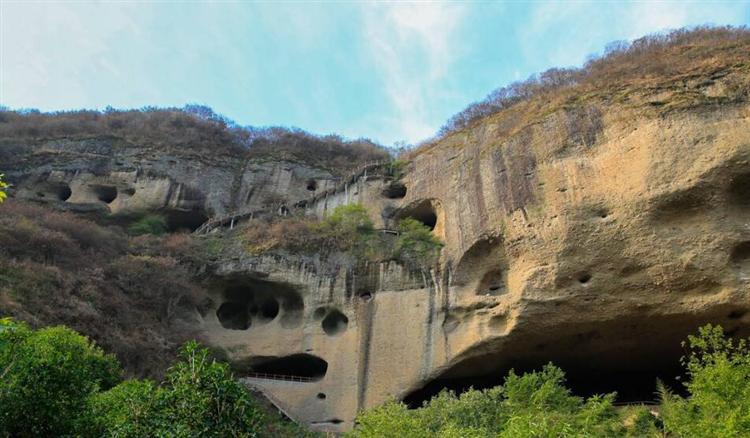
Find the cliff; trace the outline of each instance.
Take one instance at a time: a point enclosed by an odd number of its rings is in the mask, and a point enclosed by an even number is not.
[[[228,154],[192,156],[186,153],[161,152],[117,139],[60,140],[0,144],[13,149],[14,161],[0,166],[16,185],[13,196],[79,206],[93,204],[115,215],[145,210],[186,211],[195,219],[188,228],[211,217],[237,214],[238,219],[194,239],[221,243],[217,256],[205,265],[199,278],[209,298],[197,309],[196,326],[204,340],[232,361],[246,384],[259,388],[293,417],[319,430],[349,429],[358,411],[397,397],[415,405],[439,389],[492,385],[511,368],[521,371],[553,361],[568,372],[572,388],[579,394],[618,390],[622,401],[651,399],[656,377],[669,381],[680,356],[680,340],[704,322],[719,323],[735,335],[750,335],[750,229],[750,40],[745,32],[728,35],[676,35],[670,40],[616,52],[568,80],[545,85],[452,127],[440,138],[410,153],[402,174],[379,164],[341,179],[317,167],[278,159],[247,159]],[[240,213],[282,205],[281,214],[321,217],[336,206],[356,202],[363,204],[376,227],[391,231],[406,217],[423,222],[444,244],[438,263],[418,268],[391,260],[347,262],[280,251],[249,252],[242,245],[243,228],[260,226]]]

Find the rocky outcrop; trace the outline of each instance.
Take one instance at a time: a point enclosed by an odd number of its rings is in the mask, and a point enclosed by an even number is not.
[[[290,161],[250,158],[226,154],[197,155],[187,150],[183,152],[165,151],[161,148],[133,144],[118,138],[82,138],[76,139],[36,140],[30,142],[0,141],[0,152],[5,159],[0,165],[12,187],[12,194],[21,199],[43,202],[78,211],[96,211],[117,216],[135,216],[152,211],[163,211],[175,228],[195,229],[210,217],[239,212],[278,208],[283,205],[291,205],[335,185],[337,180],[329,171]]]

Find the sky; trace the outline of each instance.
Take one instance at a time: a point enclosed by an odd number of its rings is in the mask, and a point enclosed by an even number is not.
[[[650,33],[699,24],[750,25],[750,0],[715,2],[671,1],[540,1],[382,2],[348,1],[66,1],[0,0],[0,104],[14,109],[34,108],[46,111],[75,109],[136,108],[147,106],[182,106],[189,103],[204,104],[242,125],[265,126],[295,126],[319,134],[337,133],[350,138],[367,137],[388,146],[396,142],[417,143],[435,134],[447,119],[494,89],[553,67],[579,66],[613,40],[631,40]]]

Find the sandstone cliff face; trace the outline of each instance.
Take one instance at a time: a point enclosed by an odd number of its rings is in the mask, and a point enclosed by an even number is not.
[[[671,379],[681,353],[680,340],[706,322],[720,323],[733,334],[750,335],[750,227],[750,107],[743,103],[663,113],[636,106],[596,106],[583,136],[571,131],[570,113],[564,108],[510,134],[500,118],[491,118],[412,156],[411,165],[402,181],[406,188],[403,197],[388,197],[389,181],[359,180],[354,191],[384,226],[398,217],[414,217],[429,225],[445,243],[440,266],[409,281],[389,267],[378,268],[382,279],[373,286],[353,293],[344,277],[367,278],[368,271],[341,272],[338,279],[318,277],[299,267],[238,268],[255,277],[290,285],[305,301],[298,328],[262,326],[227,335],[216,321],[207,330],[216,345],[226,345],[235,363],[272,363],[268,370],[285,370],[267,359],[311,355],[324,360],[328,368],[307,382],[293,382],[247,374],[247,383],[261,388],[296,418],[326,431],[350,428],[357,411],[396,398],[416,403],[438,389],[497,383],[510,367],[522,370],[553,361],[568,371],[574,388],[582,393],[619,390],[623,400],[652,399],[656,377]],[[332,309],[345,316],[347,323],[332,336],[321,319]],[[322,208],[319,200],[312,211]]]
[[[190,151],[166,151],[161,147],[131,144],[121,138],[91,138],[43,140],[27,142],[0,140],[0,152],[3,158],[0,169],[12,184],[13,193],[17,198],[50,203],[78,211],[97,211],[118,216],[133,216],[151,211],[163,211],[176,228],[195,229],[209,218],[238,212],[273,209],[283,204],[292,204],[335,185],[336,178],[328,171],[292,161],[248,159],[223,153],[201,155]]]

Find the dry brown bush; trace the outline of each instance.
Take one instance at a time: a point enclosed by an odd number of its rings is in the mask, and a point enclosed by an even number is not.
[[[34,326],[65,324],[93,338],[106,349],[115,353],[131,375],[159,377],[173,358],[178,346],[194,335],[195,307],[204,294],[186,267],[177,260],[183,249],[189,247],[189,235],[170,236],[168,242],[155,238],[129,241],[123,230],[115,228],[108,229],[72,214],[49,210],[40,206],[10,200],[0,206],[0,316],[11,316],[27,321]]]
[[[185,152],[223,154],[259,159],[268,158],[284,158],[302,162],[328,169],[338,174],[343,174],[367,162],[388,159],[389,155],[386,149],[367,139],[347,141],[337,136],[317,136],[301,130],[280,127],[264,128],[242,127],[202,106],[189,105],[182,109],[146,107],[140,110],[117,110],[109,109],[103,112],[86,110],[45,113],[33,110],[19,111],[0,111],[0,139],[28,142],[47,139],[109,137],[120,138],[135,144]],[[0,159],[9,160],[15,153],[0,148]],[[8,149],[15,147],[12,143]]]
[[[709,78],[723,71],[736,71],[737,75],[728,79],[727,95],[730,99],[739,100],[747,99],[750,73],[750,30],[746,27],[702,27],[676,30],[668,33],[649,35],[631,42],[616,42],[607,46],[601,56],[592,58],[580,69],[552,69],[531,77],[525,81],[511,84],[493,91],[483,100],[470,105],[447,121],[436,137],[425,142],[409,154],[429,148],[442,138],[464,129],[485,118],[496,114],[517,112],[523,116],[505,114],[504,118],[526,121],[525,113],[544,114],[554,110],[556,106],[575,106],[598,96],[605,105],[619,94],[625,99],[630,90],[646,92],[664,87],[692,78]],[[702,103],[693,94],[685,98],[684,107]],[[597,127],[589,123],[582,127],[589,131]],[[591,136],[584,134],[580,139],[585,143]],[[711,104],[710,98],[703,101]]]

